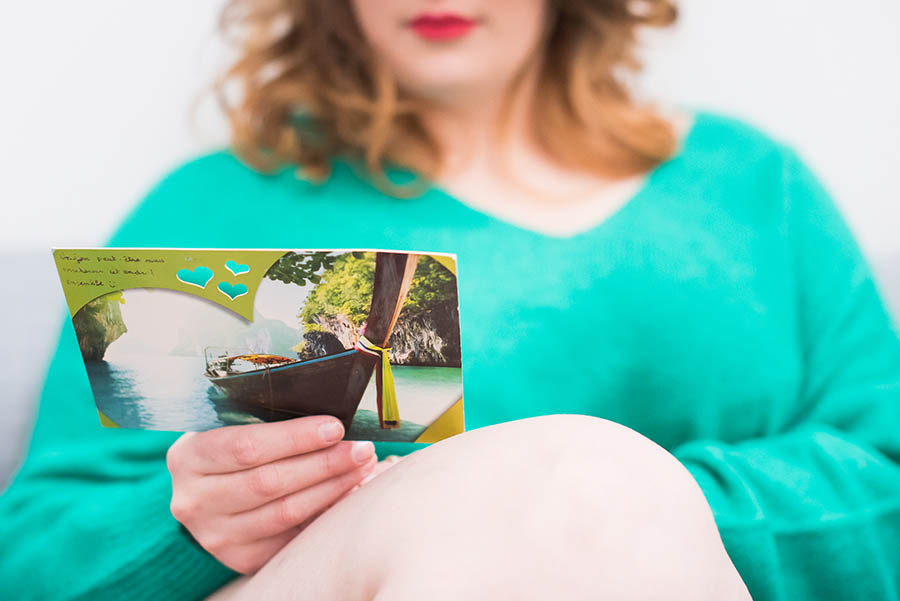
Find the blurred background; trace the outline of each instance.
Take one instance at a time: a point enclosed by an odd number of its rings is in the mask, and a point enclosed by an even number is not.
[[[216,72],[228,62],[229,52],[217,35],[217,20],[225,0],[158,0],[148,3],[95,0],[85,3],[54,1],[6,3],[0,27],[0,69],[4,84],[0,99],[0,202],[0,271],[4,274],[0,307],[0,330],[6,339],[0,357],[6,377],[0,399],[0,489],[21,453],[46,361],[64,313],[62,295],[50,257],[50,246],[100,246],[127,212],[164,173],[187,158],[226,143],[225,124],[207,90]],[[709,109],[741,117],[797,148],[831,190],[875,267],[896,314],[900,311],[900,73],[900,4],[895,0],[858,0],[851,4],[834,0],[680,0],[681,18],[675,29],[646,36],[645,73],[639,85],[644,95],[691,108]]]

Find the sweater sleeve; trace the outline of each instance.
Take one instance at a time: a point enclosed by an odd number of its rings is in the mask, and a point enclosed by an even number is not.
[[[37,421],[26,460],[0,501],[0,599],[55,601],[80,599],[183,600],[203,599],[235,575],[195,544],[170,514],[171,483],[165,463],[165,453],[178,433],[102,428],[99,420],[73,328],[67,314],[59,343],[45,380]],[[133,239],[126,230],[138,231],[140,219],[131,219],[114,241],[127,244]],[[178,189],[169,182],[157,188],[155,195],[172,193]]]
[[[785,241],[789,245],[795,282],[796,328],[805,376],[795,398],[785,403],[794,409],[770,435],[733,444],[703,440],[689,442],[674,451],[702,487],[713,511],[728,552],[756,601],[811,599],[900,599],[900,339],[885,309],[869,269],[843,219],[818,181],[793,153],[784,150]]]

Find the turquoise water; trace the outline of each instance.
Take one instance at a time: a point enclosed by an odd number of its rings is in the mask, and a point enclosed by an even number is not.
[[[235,403],[216,390],[203,375],[205,367],[203,357],[155,356],[137,356],[119,357],[113,362],[93,362],[87,364],[88,375],[98,407],[107,416],[122,427],[177,431],[202,431],[222,426],[288,419],[293,416],[254,406]],[[374,376],[365,392],[350,432],[352,438],[376,438],[394,440],[413,440],[434,419],[455,401],[462,393],[460,368],[394,366],[393,371],[403,428],[392,431],[380,431],[377,425]]]

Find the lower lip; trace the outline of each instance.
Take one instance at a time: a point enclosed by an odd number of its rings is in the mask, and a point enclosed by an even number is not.
[[[432,21],[413,22],[410,26],[413,31],[423,39],[431,41],[445,41],[457,39],[466,35],[475,27],[475,23],[470,21],[456,20],[436,20]]]

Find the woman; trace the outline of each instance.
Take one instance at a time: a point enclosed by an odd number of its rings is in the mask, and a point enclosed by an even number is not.
[[[636,102],[620,79],[631,66],[637,28],[671,23],[675,9],[667,2],[353,0],[345,2],[242,0],[228,11],[245,46],[227,81],[240,83],[241,96],[229,99],[235,150],[203,157],[170,174],[141,204],[110,242],[118,246],[390,248],[457,252],[468,432],[396,462],[376,463],[371,444],[341,442],[341,425],[325,416],[182,435],[136,431],[100,431],[71,328],[67,326],[49,373],[29,458],[0,504],[1,581],[15,599],[128,598],[412,599],[677,598],[756,599],[896,599],[900,588],[900,436],[900,342],[850,234],[821,186],[789,149],[739,122],[702,113],[664,115]],[[377,455],[407,454],[412,448],[383,444]]]

